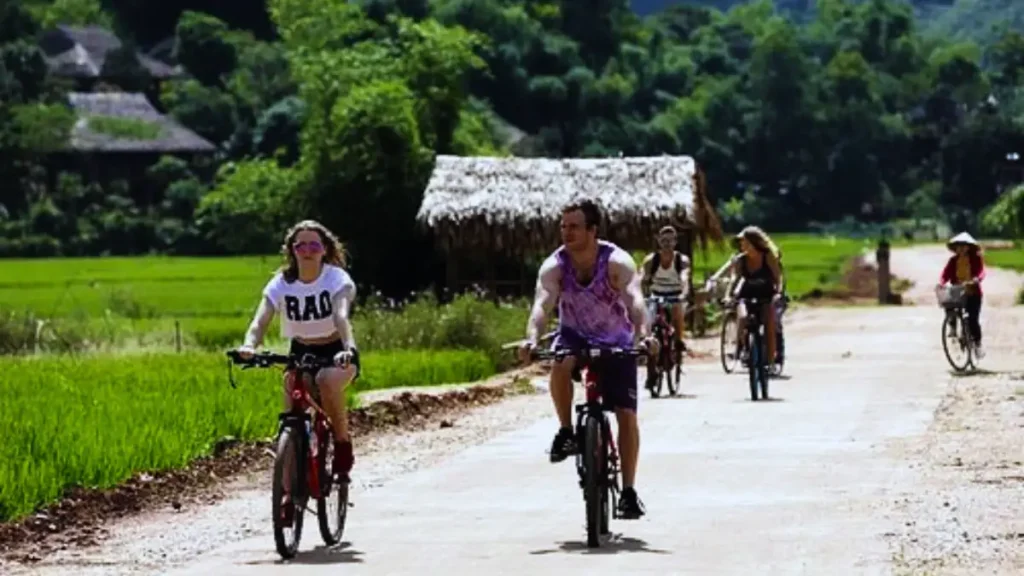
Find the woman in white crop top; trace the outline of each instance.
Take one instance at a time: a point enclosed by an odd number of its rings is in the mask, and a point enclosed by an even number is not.
[[[349,319],[350,305],[355,296],[355,285],[345,269],[343,248],[336,236],[320,223],[306,219],[287,231],[282,249],[286,262],[264,288],[258,309],[238,350],[243,357],[249,357],[261,343],[275,313],[280,313],[281,334],[290,340],[290,354],[311,353],[321,358],[333,358],[336,366],[320,370],[315,379],[336,436],[334,447],[333,470],[347,482],[354,460],[344,396],[345,387],[359,375],[359,357]],[[290,409],[289,378],[286,374],[284,390],[285,411]]]

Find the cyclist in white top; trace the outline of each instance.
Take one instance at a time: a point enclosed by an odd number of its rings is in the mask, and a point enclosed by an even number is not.
[[[684,301],[689,291],[688,275],[691,262],[687,256],[675,250],[677,242],[677,232],[673,226],[667,225],[660,230],[657,238],[659,250],[646,256],[640,268],[641,278],[641,286],[645,296],[656,295],[680,298],[680,301],[672,306],[672,317],[675,330],[676,342],[680,350],[685,350],[683,339],[685,327]],[[655,316],[654,305],[648,303],[648,319],[653,323]]]
[[[319,222],[305,219],[288,230],[281,248],[286,262],[264,288],[258,308],[238,350],[243,358],[250,358],[262,342],[275,313],[280,313],[282,335],[290,340],[290,354],[311,354],[319,358],[334,360],[335,367],[322,369],[314,376],[335,435],[332,471],[347,482],[354,463],[353,448],[349,432],[344,393],[346,386],[359,376],[359,356],[349,318],[350,306],[355,297],[356,286],[344,268],[344,250],[337,237]],[[291,406],[289,378],[286,374],[284,386],[284,403],[286,412]]]

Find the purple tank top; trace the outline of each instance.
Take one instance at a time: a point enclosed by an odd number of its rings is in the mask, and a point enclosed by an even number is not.
[[[583,286],[576,280],[576,272],[564,247],[555,253],[562,272],[561,295],[559,305],[559,329],[567,328],[586,340],[590,345],[626,347],[632,346],[634,328],[620,294],[612,286],[609,274],[609,259],[615,248],[611,243],[600,241],[594,275],[588,286]]]

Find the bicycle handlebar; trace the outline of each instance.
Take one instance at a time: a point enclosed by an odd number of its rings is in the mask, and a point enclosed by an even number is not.
[[[671,304],[682,302],[683,298],[679,296],[653,295],[646,297],[647,301],[656,303]]]
[[[307,353],[301,355],[289,354],[279,354],[267,351],[254,354],[248,359],[243,358],[239,350],[227,350],[226,355],[230,360],[228,365],[229,371],[229,382],[233,388],[237,388],[231,370],[232,365],[241,365],[243,370],[254,368],[267,368],[277,365],[281,365],[302,370],[316,370],[335,366],[333,358],[323,358]]]
[[[630,348],[611,347],[609,348],[591,347],[592,348],[572,349],[561,349],[553,352],[548,350],[535,350],[531,351],[531,357],[536,360],[552,360],[560,361],[569,356],[585,357],[590,359],[599,358],[622,357],[639,357],[647,354],[647,349],[638,347]]]

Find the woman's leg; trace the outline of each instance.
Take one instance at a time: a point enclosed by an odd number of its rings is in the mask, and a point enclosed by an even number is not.
[[[735,309],[737,321],[736,322],[736,328],[738,352],[742,355],[750,353],[747,349],[746,318],[747,310],[745,305],[742,301],[738,301]]]
[[[982,332],[980,322],[980,312],[982,304],[982,297],[979,293],[968,296],[965,303],[969,318],[969,328],[976,345],[980,347],[982,342]]]
[[[762,306],[761,315],[762,313],[762,321],[765,327],[765,333],[767,344],[767,357],[769,366],[774,362],[776,350],[776,322],[774,310],[774,306],[771,301]]]
[[[345,395],[345,390],[348,384],[355,378],[358,368],[354,365],[350,365],[344,368],[326,368],[319,371],[316,378],[320,391],[324,409],[327,413],[335,434],[334,459],[333,470],[347,476],[354,463],[354,455],[349,431]]]

